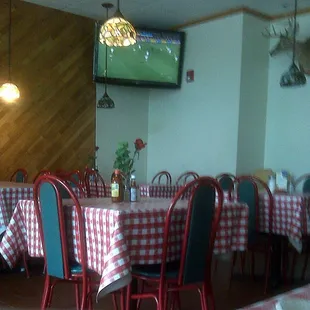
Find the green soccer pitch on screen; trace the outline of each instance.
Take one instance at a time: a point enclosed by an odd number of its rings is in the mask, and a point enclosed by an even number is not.
[[[181,84],[183,62],[184,44],[184,33],[167,31],[137,29],[137,40],[136,44],[126,47],[108,47],[108,83],[114,84],[127,85],[180,88]],[[105,44],[99,43],[97,30],[96,34],[94,66],[94,80],[97,82],[104,82],[105,78],[105,60],[106,48]]]

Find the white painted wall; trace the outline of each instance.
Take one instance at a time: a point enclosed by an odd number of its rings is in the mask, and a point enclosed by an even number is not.
[[[240,92],[242,36],[243,14],[227,17],[207,23],[186,28],[186,42],[183,83],[182,88],[176,91],[166,90],[151,90],[150,95],[148,134],[148,158],[147,177],[149,181],[159,171],[163,169],[169,170],[175,178],[183,172],[189,170],[193,170],[201,174],[213,175],[225,171],[234,173],[236,169],[238,129],[238,120]],[[188,69],[195,69],[195,83],[185,83],[185,74]]]
[[[251,15],[245,14],[243,18],[243,30],[242,53],[240,93],[239,121],[238,134],[237,161],[237,166],[236,170],[237,174],[247,174],[264,167],[264,156],[265,136],[268,84],[269,40],[262,36],[262,31],[270,24],[260,19],[256,18]]]
[[[140,138],[147,142],[148,122],[149,90],[145,89],[125,87],[115,86],[109,86],[108,93],[115,103],[115,109],[97,109],[96,114],[96,142],[100,149],[98,153],[97,163],[100,171],[106,181],[110,182],[110,177],[113,171],[113,165],[115,158],[115,152],[119,142],[129,142],[132,153],[134,150],[134,142],[136,138]],[[140,152],[140,159],[135,162],[137,182],[146,182],[148,145],[147,148]],[[103,96],[103,84],[97,84],[96,88],[97,96],[97,101]]]
[[[268,100],[266,134],[265,155],[265,167],[269,167],[275,170],[287,169],[297,176],[310,171],[310,98],[310,80],[308,77],[308,84],[300,88],[290,88],[284,89],[279,86],[280,76],[287,70],[291,63],[290,55],[284,54],[270,59],[269,66]],[[297,18],[300,25],[300,33],[298,38],[303,39],[310,36],[310,15],[301,15]],[[271,48],[277,40],[273,38],[270,43]]]

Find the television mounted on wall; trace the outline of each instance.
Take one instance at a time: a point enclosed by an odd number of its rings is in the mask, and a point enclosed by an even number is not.
[[[185,37],[185,32],[158,30],[143,28],[136,28],[137,36],[137,40],[136,44],[126,47],[108,47],[108,68],[107,83],[112,84],[130,86],[136,86],[154,88],[181,88],[184,55]],[[105,61],[106,45],[99,42],[99,32],[101,23],[96,22],[95,27],[95,40],[93,70],[93,78],[95,82],[101,83],[105,83]]]

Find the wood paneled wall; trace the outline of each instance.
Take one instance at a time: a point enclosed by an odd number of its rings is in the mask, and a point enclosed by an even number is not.
[[[96,94],[95,85],[92,81],[92,70],[94,23],[92,20],[82,17],[20,1],[13,0],[12,27],[12,80],[20,89],[21,97],[16,103],[8,104],[0,99],[0,180],[8,179],[15,169],[21,167],[27,169],[31,179],[40,169],[49,169],[54,170],[58,168],[69,169],[83,168],[87,163],[89,154],[93,151],[95,143],[95,124]],[[0,85],[6,82],[8,76],[7,69],[8,9],[8,0],[0,0]]]

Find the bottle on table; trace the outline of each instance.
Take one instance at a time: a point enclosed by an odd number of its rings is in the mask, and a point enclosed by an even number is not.
[[[271,175],[270,175],[268,179],[268,186],[272,194],[273,192],[274,194],[274,192],[276,188],[276,181],[275,176]]]
[[[111,194],[112,202],[117,202],[115,203],[122,202],[124,197],[123,198],[124,192],[122,176],[120,170],[116,169],[114,172],[113,176],[112,174],[111,185]]]
[[[137,200],[138,189],[137,187],[135,175],[131,175],[130,184],[130,201],[132,202],[136,202]]]

